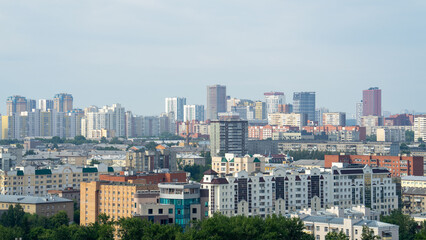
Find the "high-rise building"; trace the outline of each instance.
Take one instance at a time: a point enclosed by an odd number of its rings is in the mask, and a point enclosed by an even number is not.
[[[184,108],[184,121],[191,121],[195,120],[200,121],[204,121],[204,105],[185,105]]]
[[[382,113],[381,108],[381,89],[380,89],[376,87],[372,87],[367,90],[363,90],[363,116],[370,116],[368,115],[377,116],[381,116]]]
[[[73,108],[73,98],[71,94],[64,93],[60,93],[55,95],[53,100],[54,102],[54,110],[58,112],[67,112],[72,110]]]
[[[28,110],[27,107],[27,100],[25,97],[17,95],[15,95],[7,98],[7,103],[6,101],[7,109],[7,115],[17,114],[21,114],[20,113]]]
[[[231,153],[243,155],[247,154],[248,128],[248,121],[241,120],[237,118],[231,117],[227,119],[217,120],[212,121],[210,125],[210,136],[211,152],[212,156],[220,156],[226,153]]]
[[[227,110],[226,88],[226,86],[222,85],[210,85],[212,86],[207,86],[207,102],[206,115],[207,115],[206,119],[211,120],[217,120],[218,118],[218,113],[226,112]]]
[[[426,140],[426,115],[419,115],[414,118],[414,128],[413,126],[414,132],[414,141],[418,142],[420,138],[424,143]]]
[[[317,122],[318,127],[319,126],[323,126],[324,125],[323,122],[323,115],[324,113],[328,113],[330,109],[322,107],[317,109],[316,108],[315,114],[315,118]]]
[[[356,103],[356,125],[360,126],[361,124],[361,118],[363,115],[363,102],[361,101]]]
[[[186,98],[180,97],[172,97],[170,98],[166,98],[165,101],[165,112],[169,114],[173,112],[174,116],[175,121],[183,121],[184,117],[184,105],[186,105]]]
[[[307,121],[306,118],[306,114],[296,113],[274,113],[268,115],[268,124],[274,126],[291,126],[298,127],[300,131],[304,125],[305,126]]]
[[[43,111],[53,110],[53,105],[54,107],[53,100],[45,99],[40,99],[39,102],[39,108],[42,112]]]
[[[266,103],[261,101],[257,101],[256,103],[255,101],[255,109],[254,118],[257,120],[262,120],[267,118]]]
[[[267,114],[269,114],[279,112],[279,105],[285,104],[285,96],[283,92],[268,92],[264,93],[267,110]]]
[[[315,121],[315,106],[316,102],[315,97],[315,92],[295,92],[293,96],[293,112],[296,113],[300,113],[307,114],[307,120],[311,121]]]

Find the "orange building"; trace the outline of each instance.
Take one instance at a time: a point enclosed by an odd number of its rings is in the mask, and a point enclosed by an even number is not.
[[[375,166],[387,168],[392,175],[393,176],[423,176],[424,172],[424,164],[423,157],[403,156],[386,156],[364,155],[325,155],[325,167],[330,168],[333,162],[337,162],[353,164],[359,164],[368,165],[373,167]]]
[[[156,184],[166,182],[185,182],[187,181],[186,172],[180,171],[182,172],[161,173],[143,174],[137,175],[139,174],[133,175],[125,175],[125,173],[120,171],[120,175],[108,175],[104,174],[99,176],[99,180],[102,181],[124,182],[128,182],[130,180],[145,180],[145,184]],[[138,181],[142,183],[144,182],[142,181]]]

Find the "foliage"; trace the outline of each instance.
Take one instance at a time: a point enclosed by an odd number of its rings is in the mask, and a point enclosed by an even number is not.
[[[120,151],[120,149],[110,146],[108,147],[96,147],[96,150],[111,151]]]
[[[119,137],[115,137],[111,139],[110,144],[123,144],[123,141],[118,138]]]
[[[211,165],[212,163],[212,159],[210,151],[204,152],[203,150],[200,155],[205,158],[205,161],[206,165]]]
[[[405,215],[400,211],[402,210],[395,210],[388,216],[382,216],[380,221],[384,222],[397,225],[399,226],[399,235],[400,239],[408,240],[412,240],[414,239],[417,232],[417,223],[409,215]]]
[[[107,139],[105,138],[107,137],[101,137],[100,143],[109,143]]]
[[[419,142],[423,142],[423,138],[421,137],[420,137],[416,140]]]
[[[400,150],[402,154],[408,154],[412,153],[410,151],[410,149],[406,143],[401,143],[400,146]]]
[[[150,141],[152,142],[149,142],[145,144],[145,148],[148,150],[155,150],[157,145],[159,144],[155,144],[157,143]]]
[[[203,166],[199,165],[186,165],[185,167],[184,165],[182,170],[182,167],[182,166],[179,166],[181,170],[186,171],[184,172],[189,172],[191,177],[191,180],[197,181],[199,182],[203,178],[204,172],[212,168],[211,167],[210,165]]]
[[[27,150],[23,156],[25,156],[23,157],[30,155],[36,155],[35,151],[33,150],[28,150],[28,152]]]
[[[417,240],[422,240],[426,239],[426,222],[425,220],[422,224],[421,222],[421,227],[419,231],[416,235],[414,239]]]
[[[163,132],[165,133],[162,133],[159,137],[160,140],[181,140],[186,139],[178,135],[173,134],[168,132]]]
[[[408,142],[414,142],[414,131],[408,130],[406,130],[405,133],[405,141]]]
[[[324,156],[327,155],[335,155],[339,154],[335,152],[323,151],[312,151],[304,150],[302,151],[289,151],[288,153],[293,159],[295,161],[302,159],[319,159],[324,160]]]
[[[325,235],[325,240],[349,240],[349,238],[345,233],[344,235],[343,231],[338,232],[340,233],[335,232],[331,232],[327,233],[326,237]]]
[[[97,160],[93,159],[92,159],[90,163],[90,166],[94,166],[96,164],[100,164],[101,162]]]
[[[377,141],[377,137],[376,134],[372,134],[368,136],[366,136],[366,141],[369,142],[376,142]]]
[[[380,237],[376,235],[374,235],[374,231],[367,227],[368,226],[363,226],[362,231],[362,233],[361,240],[373,240],[380,239]]]
[[[0,145],[6,145],[19,144],[23,143],[23,142],[16,139],[1,139],[0,141]]]

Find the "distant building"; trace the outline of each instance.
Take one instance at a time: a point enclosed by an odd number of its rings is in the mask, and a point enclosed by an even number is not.
[[[394,142],[403,142],[407,139],[405,139],[405,134],[406,130],[404,129],[400,129],[382,128],[377,128],[376,133],[376,139],[377,141]]]
[[[411,114],[395,114],[397,115],[392,115],[388,117],[385,118],[385,120],[384,125],[389,126],[413,126],[414,124],[414,118],[415,116]]]
[[[369,115],[367,116],[362,116],[361,119],[361,124],[360,126],[364,127],[368,127],[383,126],[383,117],[381,116],[377,116]]]
[[[7,110],[7,115],[9,116],[13,114],[20,114],[21,112],[28,111],[27,104],[27,100],[25,97],[17,95],[15,95],[7,98],[6,104]]]
[[[426,188],[412,187],[406,187],[402,189],[402,211],[403,213],[408,215],[425,213],[426,211]]]
[[[243,155],[247,153],[248,129],[248,122],[244,120],[235,119],[231,118],[223,120],[219,120],[211,121],[210,128],[210,147],[212,156],[222,156],[226,153],[233,153]]]
[[[213,170],[220,174],[234,174],[243,170],[250,174],[256,172],[265,172],[265,165],[266,161],[264,156],[259,154],[253,155],[249,155],[241,156],[234,154],[225,154],[225,157],[212,157],[212,170]]]
[[[171,171],[175,171],[177,167],[176,157],[176,153],[168,149],[144,150],[143,149],[139,150],[130,149],[126,154],[126,169],[133,170],[143,172],[151,172],[155,170],[162,169],[168,169]]]
[[[281,105],[285,104],[285,96],[283,92],[267,92],[263,94],[265,95],[265,101],[267,109],[267,114],[269,114],[279,112],[279,105]]]
[[[315,107],[316,103],[315,96],[315,92],[295,92],[293,96],[293,112],[296,113],[306,114],[307,116],[307,120],[312,121],[316,121],[315,116]]]
[[[278,112],[283,113],[292,113],[293,111],[293,105],[291,104],[282,104],[278,106]]]
[[[207,86],[207,96],[206,119],[209,120],[217,120],[218,118],[218,113],[225,112],[226,112],[227,105],[226,96],[226,86],[220,85],[214,85],[210,86]]]
[[[184,105],[184,118],[183,120],[184,122],[189,121],[194,121],[192,120],[200,121],[204,121],[204,105]]]
[[[172,97],[170,98],[166,98],[165,101],[165,112],[168,113],[173,113],[175,121],[183,121],[184,119],[184,105],[186,105],[186,98],[180,97]]]
[[[356,125],[361,126],[361,118],[363,115],[363,102],[361,101],[356,103]]]
[[[382,111],[381,106],[382,108],[381,97],[381,89],[380,89],[376,87],[372,87],[367,90],[363,90],[363,116],[382,116]]]
[[[322,125],[328,125],[341,126],[345,126],[346,124],[346,113],[340,112],[335,112],[331,113],[323,113],[322,118]]]
[[[262,120],[267,118],[267,110],[266,103],[261,101],[257,101],[256,103],[255,101],[255,111],[254,116],[256,120]]]
[[[418,142],[420,138],[424,142],[426,142],[426,115],[419,115],[421,116],[416,116],[414,120],[414,141]]]
[[[306,114],[296,113],[273,113],[268,115],[268,123],[269,125],[280,126],[288,126],[299,127],[299,129],[306,125],[306,121],[307,121],[306,117],[307,115]]]
[[[72,110],[73,108],[73,98],[71,94],[63,93],[58,93],[60,94],[56,94],[53,99],[54,105],[53,107],[55,111],[60,112],[67,112]]]
[[[45,99],[40,99],[39,102],[39,108],[40,110],[45,112],[49,110],[53,110],[54,108],[54,104],[53,100]]]

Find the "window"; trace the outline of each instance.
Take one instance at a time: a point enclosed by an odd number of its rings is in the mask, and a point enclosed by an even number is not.
[[[163,209],[158,209],[158,214],[163,214]]]
[[[168,212],[170,213],[168,214],[173,214],[173,209],[171,208],[169,208]]]
[[[196,214],[197,212],[197,208],[193,208],[192,211],[193,214]]]
[[[148,214],[153,214],[153,209],[148,209]]]

